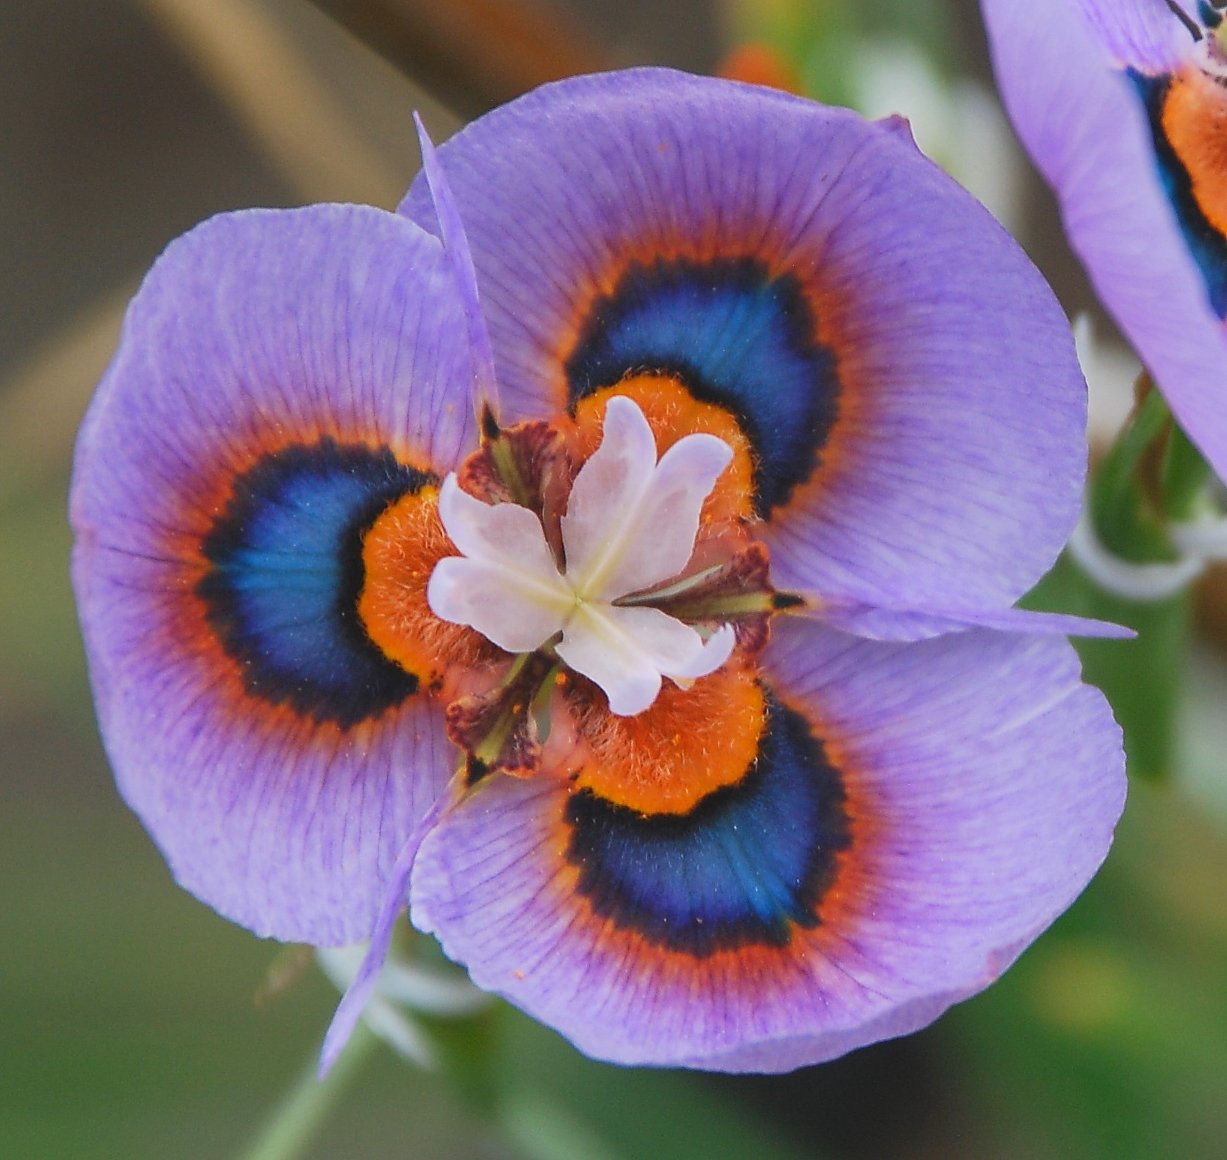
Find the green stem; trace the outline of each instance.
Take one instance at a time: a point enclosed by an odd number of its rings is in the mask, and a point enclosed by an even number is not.
[[[1096,532],[1110,551],[1124,559],[1141,562],[1171,559],[1171,552],[1161,517],[1146,486],[1146,458],[1162,441],[1171,428],[1171,416],[1160,394],[1149,388],[1092,478],[1090,502]]]
[[[357,1075],[380,1040],[360,1021],[346,1046],[325,1078],[317,1079],[318,1060],[314,1055],[293,1087],[285,1096],[250,1147],[241,1154],[242,1160],[293,1160],[302,1155],[352,1079]]]
[[[1164,456],[1162,482],[1164,509],[1169,520],[1186,521],[1192,518],[1213,474],[1200,452],[1180,427],[1175,425]]]
[[[1138,384],[1143,397],[1094,475],[1091,488],[1091,508],[1097,534],[1109,549],[1124,559],[1142,562],[1175,559],[1168,531],[1171,522],[1191,520],[1203,501],[1212,470],[1175,420],[1159,392],[1144,379]]]
[[[540,1093],[515,1089],[497,1106],[498,1122],[507,1139],[529,1160],[621,1160],[623,1154],[601,1139],[590,1126],[556,1101]]]

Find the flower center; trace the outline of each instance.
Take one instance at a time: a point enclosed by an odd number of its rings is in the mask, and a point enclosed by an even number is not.
[[[736,649],[749,656],[762,647],[773,602],[764,547],[753,542],[722,501],[719,522],[705,526],[709,495],[735,456],[727,441],[706,432],[673,438],[659,459],[655,433],[637,402],[621,394],[607,398],[600,442],[576,470],[585,440],[572,425],[536,423],[490,433],[483,448],[444,481],[439,494],[439,519],[460,555],[444,557],[433,568],[426,594],[431,611],[442,620],[471,628],[517,659],[494,690],[463,697],[449,708],[449,730],[480,770],[531,771],[536,765],[535,737],[550,717],[551,691],[568,670],[597,686],[614,716],[633,717],[651,708],[665,684],[682,690],[723,666]]]
[[[548,646],[570,667],[602,687],[615,714],[632,716],[652,705],[665,677],[687,682],[713,671],[727,660],[735,643],[733,629],[725,624],[708,635],[648,603],[620,604],[616,602],[677,579],[691,559],[703,502],[733,455],[727,444],[712,435],[698,434],[679,439],[658,462],[654,434],[638,405],[621,395],[608,400],[602,442],[576,475],[560,520],[561,559],[547,537],[544,513],[516,503],[486,503],[463,490],[455,474],[443,481],[438,510],[445,529],[463,555],[438,562],[427,589],[431,609],[442,619],[472,627],[510,653],[530,653]]]

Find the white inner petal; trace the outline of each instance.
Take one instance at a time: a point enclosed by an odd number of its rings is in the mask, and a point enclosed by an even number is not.
[[[583,603],[568,622],[556,651],[570,667],[590,678],[606,692],[612,713],[622,716],[636,715],[650,706],[659,692],[662,675],[688,682],[715,671],[729,658],[735,643],[735,632],[726,624],[705,643],[697,630],[657,609]]]
[[[729,659],[736,638],[727,624],[705,641],[695,629],[653,607],[619,607],[612,602],[680,575],[692,555],[702,504],[733,455],[727,443],[701,433],[682,438],[657,463],[655,438],[636,403],[620,396],[608,400],[601,445],[578,472],[561,525],[566,572],[561,575],[537,515],[514,503],[487,505],[462,491],[453,473],[443,482],[438,508],[444,528],[463,556],[443,558],[432,573],[427,596],[432,611],[442,619],[471,626],[508,652],[531,652],[561,631],[557,653],[569,665],[604,689],[614,714],[633,715],[651,706],[665,675],[684,683],[714,671]]]
[[[657,465],[655,439],[640,409],[628,399],[617,397],[608,400],[601,444],[580,470],[572,487],[562,525],[568,576],[579,591],[579,580],[598,581],[621,558],[636,530],[637,516]]]
[[[608,697],[611,711],[622,716],[638,714],[651,705],[659,692],[662,681],[661,672],[643,643],[608,614],[619,610],[609,605],[584,604],[580,604],[564,630],[562,640],[556,647],[559,656],[573,669],[588,677],[601,687]],[[682,630],[687,627],[673,620]]]
[[[431,576],[427,591],[428,605],[439,618],[474,628],[502,648],[515,653],[533,651],[561,629],[574,604],[574,594],[557,569],[539,518],[526,508],[510,503],[489,506],[462,491],[453,473],[444,480],[439,499],[439,511],[445,530],[464,556],[441,559]]]
[[[655,441],[645,417],[634,401],[617,395],[607,403],[602,444],[578,473],[562,523],[569,581],[582,598],[609,601],[671,579],[682,571],[692,554],[702,504],[732,457],[731,447],[715,436],[699,434],[680,439],[657,463]]]

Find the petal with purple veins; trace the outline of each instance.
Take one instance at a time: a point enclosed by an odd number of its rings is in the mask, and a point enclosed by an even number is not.
[[[780,1071],[828,1059],[867,1043],[913,1031],[993,981],[1080,892],[1106,855],[1126,792],[1120,734],[1101,695],[1080,683],[1076,657],[1066,643],[975,631],[907,646],[864,642],[801,621],[779,624],[767,653],[769,714],[757,757],[740,781],[714,791],[684,814],[644,815],[567,784],[492,778],[446,815],[424,841],[411,880],[413,915],[483,987],[504,995],[597,1057],[628,1064],[684,1065],[731,1071]]]
[[[438,151],[468,233],[509,418],[545,417],[634,373],[656,372],[733,415],[754,447],[755,497],[777,584],[907,606],[933,604],[957,586],[969,608],[1011,604],[1047,569],[1075,523],[1084,471],[1085,392],[1065,319],[1039,274],[988,214],[916,150],[904,133],[782,94],[659,70],[636,70],[549,85],[469,125]],[[400,211],[437,229],[426,186],[418,181]]]
[[[366,634],[358,614],[364,532],[390,503],[419,492],[476,446],[473,407],[463,394],[468,353],[439,242],[393,215],[361,207],[320,206],[297,211],[254,211],[212,219],[172,245],[152,270],[128,312],[121,345],[94,399],[79,440],[73,482],[74,576],[102,732],[122,792],[161,846],[179,882],[224,914],[264,935],[331,946],[368,937],[396,855],[455,767],[440,708],[419,695],[420,676],[390,661]]]

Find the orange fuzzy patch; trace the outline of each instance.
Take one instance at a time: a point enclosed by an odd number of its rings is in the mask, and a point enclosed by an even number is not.
[[[626,378],[614,386],[600,390],[580,400],[576,408],[576,450],[578,459],[587,459],[601,442],[604,414],[609,398],[618,395],[627,396],[640,407],[656,437],[658,457],[686,435],[697,433],[711,434],[725,441],[733,450],[733,459],[718,480],[703,506],[700,523],[705,527],[748,520],[752,515],[753,461],[750,444],[736,417],[724,407],[696,400],[681,382],[671,377],[653,374],[642,374]]]
[[[767,713],[762,691],[749,669],[731,663],[685,690],[667,679],[651,708],[631,718],[611,715],[603,699],[595,697],[577,712],[578,728],[591,754],[575,783],[607,800],[645,814],[685,813],[715,789],[741,781],[756,756]]]
[[[1227,237],[1227,89],[1197,68],[1189,67],[1173,77],[1164,102],[1161,116],[1162,128],[1168,142],[1189,175],[1193,197],[1205,218],[1217,232]]]
[[[430,575],[441,558],[458,555],[438,516],[438,490],[428,486],[391,504],[374,522],[363,539],[364,582],[358,605],[359,616],[369,637],[385,655],[418,677],[424,688],[438,683],[446,669],[456,665],[471,667],[500,655],[482,636],[470,628],[441,620],[430,611],[426,594]]]

